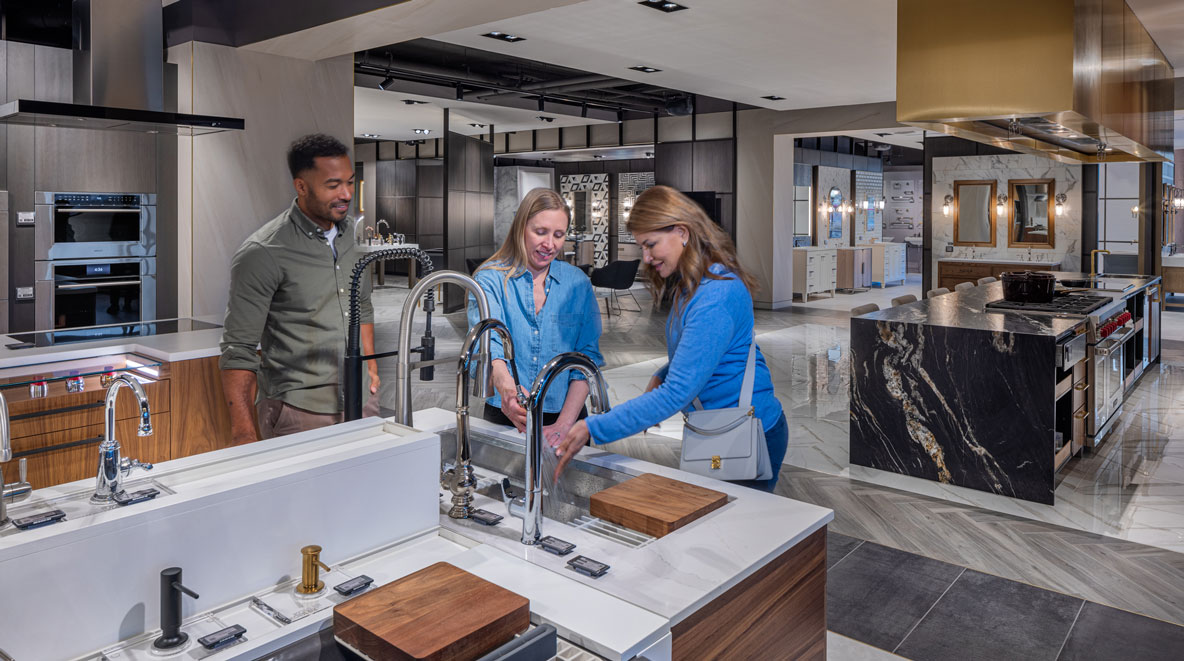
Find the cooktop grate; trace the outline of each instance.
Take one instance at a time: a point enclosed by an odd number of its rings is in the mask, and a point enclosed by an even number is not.
[[[986,309],[992,311],[1015,311],[1035,313],[1082,315],[1086,315],[1106,305],[1112,301],[1111,297],[1096,295],[1062,293],[1055,296],[1053,300],[1045,303],[1017,302],[1002,300],[990,302],[985,305]]]

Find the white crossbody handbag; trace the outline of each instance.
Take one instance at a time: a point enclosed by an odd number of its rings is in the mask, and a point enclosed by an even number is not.
[[[772,470],[762,422],[756,415],[752,402],[755,377],[756,344],[754,340],[749,353],[738,404],[735,408],[704,410],[698,397],[692,402],[696,410],[684,414],[684,427],[680,469],[697,474],[722,480],[771,479]]]

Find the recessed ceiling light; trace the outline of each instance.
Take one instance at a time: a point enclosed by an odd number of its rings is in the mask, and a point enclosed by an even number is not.
[[[777,95],[767,95],[760,98],[772,101],[778,101],[785,100],[785,98]]]
[[[641,72],[648,73],[660,72],[661,70],[653,67],[642,65],[635,66],[629,67],[629,69]]]
[[[548,123],[553,122],[555,118],[554,117],[542,116],[537,116],[537,119]]]
[[[393,77],[387,76],[383,81],[378,84],[378,88],[384,91],[395,83],[395,79]]]
[[[417,129],[414,129],[414,133],[419,134],[428,134],[432,131],[429,129],[419,128],[415,128]]]
[[[599,154],[595,154],[594,153],[593,158],[598,159],[602,159],[603,157],[603,155]]]
[[[469,123],[469,126],[475,128],[480,128],[482,129],[486,127],[486,124],[476,123]]]
[[[482,36],[511,43],[525,40],[525,38],[498,31],[493,31],[483,34]]]
[[[363,133],[360,135],[365,138],[379,138],[381,134]]]
[[[403,102],[408,105],[413,105],[426,104],[429,102],[413,99],[404,99]]]
[[[652,8],[663,12],[670,13],[682,10],[688,9],[688,7],[674,2],[670,2],[666,0],[641,0],[638,4]]]

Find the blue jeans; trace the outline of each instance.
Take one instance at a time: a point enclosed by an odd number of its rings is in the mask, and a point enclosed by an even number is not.
[[[788,439],[788,425],[786,416],[783,412],[777,422],[770,428],[765,431],[766,440],[773,476],[768,480],[736,480],[731,483],[772,493],[775,488],[783,461],[787,451]]]

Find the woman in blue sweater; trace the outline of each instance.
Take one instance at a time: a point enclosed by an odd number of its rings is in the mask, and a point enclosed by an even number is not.
[[[705,410],[738,407],[742,379],[754,333],[752,293],[756,280],[739,265],[731,239],[707,216],[697,204],[671,187],[655,186],[638,197],[626,225],[642,248],[648,286],[656,300],[672,300],[672,307],[665,328],[669,362],[653,375],[644,395],[615,405],[608,413],[588,417],[569,429],[556,451],[562,456],[555,474],[556,479],[573,456],[590,440],[595,443],[609,443],[640,432],[682,411],[689,411],[696,396]],[[773,473],[772,479],[742,481],[744,485],[772,492],[787,448],[788,426],[781,405],[775,397],[769,370],[758,347],[753,404],[764,427]]]

